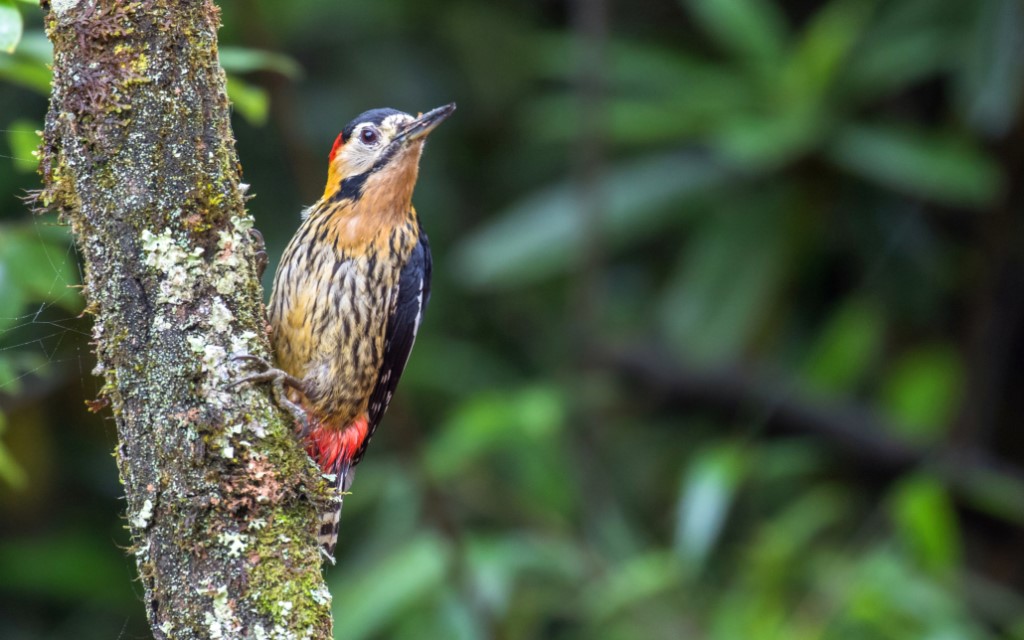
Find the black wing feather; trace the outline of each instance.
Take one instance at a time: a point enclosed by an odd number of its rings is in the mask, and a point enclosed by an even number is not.
[[[404,370],[413,346],[418,328],[429,301],[432,262],[428,238],[420,227],[419,239],[399,277],[397,303],[386,328],[384,352],[380,372],[369,402],[369,425],[368,436],[354,458],[353,465],[359,462],[374,432],[384,415]]]

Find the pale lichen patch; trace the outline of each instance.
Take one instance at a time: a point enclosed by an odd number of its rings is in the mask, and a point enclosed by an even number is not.
[[[50,6],[55,15],[61,16],[65,13],[79,4],[80,0],[52,0]]]
[[[154,318],[153,327],[158,332],[168,331],[175,328],[175,326],[166,315],[160,314]]]
[[[248,523],[248,529],[257,531],[262,529],[266,527],[267,523],[266,519],[262,518],[255,518]]]
[[[234,316],[219,296],[214,296],[213,301],[211,305],[209,318],[210,326],[216,331],[221,333],[229,331],[231,322],[234,320]]]
[[[227,587],[221,586],[215,589],[210,587],[203,589],[198,589],[199,593],[212,596],[213,600],[213,610],[205,613],[204,621],[206,625],[209,636],[212,640],[222,640],[232,638],[236,638],[241,630],[241,624],[235,615],[234,611],[228,596]]]
[[[144,229],[141,235],[144,263],[153,269],[160,278],[159,292],[157,296],[157,302],[179,304],[192,300],[196,290],[195,284],[197,272],[203,265],[202,256],[204,249],[199,247],[189,249],[176,239],[170,229],[165,229],[161,234],[155,234],[148,229]]]
[[[232,335],[231,340],[231,349],[232,353],[251,353],[259,345],[257,341],[258,335],[252,331],[244,331],[237,335]]]
[[[218,234],[218,250],[214,264],[214,288],[220,293],[226,295],[234,293],[238,287],[243,286],[250,276],[247,271],[248,264],[244,252],[240,250],[246,244],[248,232],[253,228],[253,219],[247,215],[232,216],[230,229],[221,229]]]
[[[148,526],[149,521],[153,514],[154,505],[151,499],[147,498],[144,502],[141,508],[134,518],[131,519],[131,524],[137,528],[144,529]]]
[[[310,595],[314,602],[321,605],[328,605],[332,602],[332,597],[328,589],[325,584],[322,584],[317,586],[310,591]]]
[[[242,553],[247,547],[250,538],[247,535],[235,532],[223,532],[218,537],[218,541],[223,545],[227,547],[227,553],[229,557],[235,558],[240,557]]]

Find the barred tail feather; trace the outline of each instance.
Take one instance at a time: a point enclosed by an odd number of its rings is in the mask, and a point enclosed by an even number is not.
[[[342,510],[344,497],[349,492],[354,476],[354,467],[349,463],[343,463],[336,474],[336,486],[338,494],[336,507],[323,512],[320,517],[320,527],[318,537],[318,542],[332,563],[334,563],[334,553],[337,543],[341,510]]]

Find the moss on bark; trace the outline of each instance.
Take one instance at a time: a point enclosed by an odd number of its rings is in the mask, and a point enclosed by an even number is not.
[[[264,388],[226,391],[235,374],[227,357],[235,351],[269,356],[261,291],[254,267],[255,250],[229,118],[229,109],[216,50],[217,7],[205,0],[53,0],[46,16],[47,32],[54,45],[54,81],[43,146],[43,206],[58,210],[71,225],[85,264],[85,284],[104,395],[110,402],[120,435],[116,458],[127,497],[127,521],[155,638],[330,638],[330,598],[320,574],[321,560],[316,542],[317,510],[329,493]]]

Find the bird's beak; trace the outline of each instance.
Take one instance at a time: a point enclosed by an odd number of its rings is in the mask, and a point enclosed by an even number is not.
[[[448,118],[456,109],[456,103],[450,103],[427,112],[405,126],[393,140],[393,142],[399,142],[408,143],[424,138],[438,126],[442,122]]]

